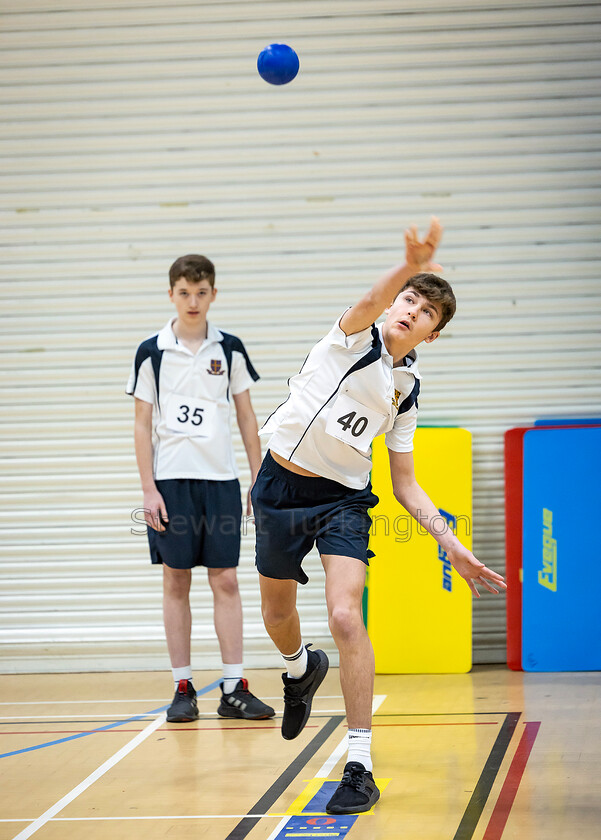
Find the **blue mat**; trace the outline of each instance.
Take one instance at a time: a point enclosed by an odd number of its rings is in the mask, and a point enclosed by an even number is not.
[[[523,578],[522,667],[527,671],[601,670],[601,614],[598,589],[599,571],[599,548],[598,525],[601,502],[601,429],[581,427],[570,429],[539,429],[525,432],[523,453]]]

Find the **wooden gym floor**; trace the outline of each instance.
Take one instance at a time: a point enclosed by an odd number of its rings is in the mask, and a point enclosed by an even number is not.
[[[271,700],[279,715],[274,721],[243,722],[217,718],[217,672],[196,672],[195,679],[202,714],[199,721],[185,725],[166,724],[163,711],[171,696],[170,673],[127,673],[3,676],[0,681],[0,839],[154,840],[161,838],[228,840],[276,840],[323,837],[368,840],[595,840],[601,836],[601,679],[599,673],[527,674],[510,672],[503,667],[477,667],[468,675],[376,676],[373,757],[382,797],[371,813],[348,818],[327,817],[322,808],[344,765],[345,718],[336,669],[332,669],[315,699],[313,714],[304,732],[292,743],[281,739],[278,720],[282,707],[279,671],[249,671],[250,688],[264,700]]]

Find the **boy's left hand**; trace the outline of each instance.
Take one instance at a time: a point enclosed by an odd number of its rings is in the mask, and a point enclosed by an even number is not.
[[[459,543],[455,548],[447,550],[447,556],[452,565],[458,573],[466,582],[475,597],[481,597],[475,583],[482,585],[490,592],[498,594],[500,589],[494,588],[508,589],[502,576],[489,569],[474,556],[472,552]]]

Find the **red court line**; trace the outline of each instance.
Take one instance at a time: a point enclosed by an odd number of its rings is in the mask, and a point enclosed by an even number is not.
[[[0,732],[0,737],[7,735],[52,734],[78,734],[84,732],[99,734],[118,734],[122,732],[141,732],[143,729],[125,729],[121,728],[117,730],[34,730],[21,731],[17,730]],[[176,727],[162,728],[156,731],[213,731],[217,732],[232,731],[245,731],[250,732],[259,730],[278,731],[280,726],[251,726],[247,725],[242,726],[206,727]],[[499,722],[479,722],[420,723],[378,724],[372,724],[373,727],[412,727],[435,726],[467,726],[490,725],[499,725]],[[318,727],[315,725],[306,725],[306,729]]]
[[[500,840],[504,830],[532,749],[540,727],[541,722],[525,722],[525,729],[508,771],[497,801],[490,818],[483,840]]]
[[[126,729],[121,728],[112,730],[28,730],[24,731],[14,730],[0,731],[0,738],[4,735],[51,734],[77,734],[85,732],[99,734],[118,734],[122,732],[141,732],[143,729]],[[248,724],[240,726],[206,727],[183,727],[179,726],[161,727],[160,731],[214,731],[218,732],[233,731],[279,730],[281,726],[251,726]],[[499,721],[475,722],[407,723],[389,723],[383,724],[373,723],[371,727],[412,727],[435,726],[464,726],[499,725]],[[305,729],[318,728],[318,726],[307,724]]]
[[[16,730],[0,731],[0,737],[7,735],[50,734],[79,734],[83,733],[98,734],[118,734],[122,732],[141,732],[143,729],[126,729],[121,728],[112,730],[32,730],[22,731]],[[161,727],[159,731],[214,731],[218,732],[231,731],[245,731],[250,732],[258,730],[279,730],[280,726],[251,726],[247,724],[240,726],[206,727]],[[464,726],[499,725],[499,721],[484,722],[480,721],[472,722],[424,723],[409,723],[381,724],[373,723],[371,727],[412,727],[435,726]],[[305,725],[305,729],[319,728],[315,725]]]

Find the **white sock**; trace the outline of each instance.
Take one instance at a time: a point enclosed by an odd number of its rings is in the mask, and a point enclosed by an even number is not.
[[[348,729],[348,755],[347,762],[353,761],[360,762],[370,773],[373,769],[373,765],[370,751],[372,734],[371,730],[365,729]]]
[[[235,689],[239,680],[243,678],[244,669],[242,663],[238,664],[230,664],[222,663],[223,675],[223,693],[227,694],[232,693]]]
[[[181,667],[177,668],[172,668],[172,673],[176,689],[181,679],[186,679],[192,682],[192,676],[191,665]]]
[[[308,661],[308,656],[306,647],[301,643],[299,650],[295,653],[291,655],[282,655],[287,669],[287,677],[299,679],[306,673]]]

